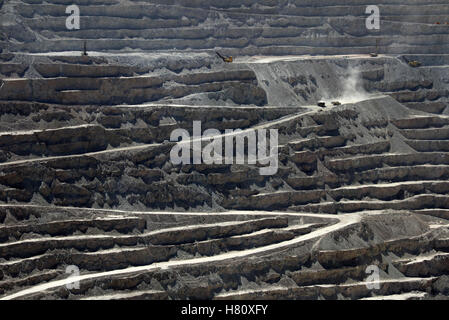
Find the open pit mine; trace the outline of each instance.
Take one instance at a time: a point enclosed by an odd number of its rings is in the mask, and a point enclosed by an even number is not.
[[[268,299],[319,300],[448,299],[449,293],[449,3],[445,0],[135,0],[0,0],[0,299],[167,299],[234,300]]]

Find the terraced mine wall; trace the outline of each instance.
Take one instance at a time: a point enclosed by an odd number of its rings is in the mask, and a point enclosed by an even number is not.
[[[6,2],[1,7],[3,34],[0,47],[16,52],[81,51],[85,40],[90,50],[98,51],[167,50],[185,50],[200,51],[222,48],[229,54],[238,55],[334,54],[369,53],[378,50],[382,53],[398,54],[405,53],[422,54],[447,53],[449,12],[446,1],[441,0],[418,0],[414,1],[388,0],[376,1],[381,13],[381,31],[366,29],[366,8],[374,3],[364,0],[342,1],[305,1],[301,0],[265,1],[156,1],[127,1],[111,0],[77,1],[81,17],[79,30],[67,30],[66,25],[66,8],[74,3],[70,1],[58,1],[50,3],[32,0]]]
[[[435,299],[447,296],[447,233],[449,177],[447,95],[445,55],[435,59],[424,56],[337,57],[248,59],[231,65],[218,63],[210,53],[187,57],[178,65],[177,58],[163,53],[152,57],[94,56],[3,54],[0,127],[0,202],[0,291],[3,299],[186,299]],[[240,164],[173,164],[169,155],[176,143],[169,138],[174,129],[184,129],[192,135],[193,121],[200,121],[203,129],[279,130],[279,168],[273,176],[260,176],[260,165]],[[366,287],[366,268],[374,266],[380,271],[379,290]],[[80,274],[80,289],[68,286],[67,270],[76,267]],[[89,99],[90,103],[74,103],[62,99],[66,93]],[[411,68],[405,60],[414,57],[424,61],[420,68]],[[156,88],[166,93],[155,97],[148,81],[158,81]],[[315,106],[318,99],[326,101],[326,108]],[[88,90],[91,83],[100,84],[96,90]],[[107,105],[121,98],[124,104]],[[338,106],[330,106],[335,99],[342,103]]]

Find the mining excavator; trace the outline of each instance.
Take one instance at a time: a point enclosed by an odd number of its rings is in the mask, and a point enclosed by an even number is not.
[[[422,65],[421,62],[420,62],[416,60],[410,60],[404,56],[403,58],[408,65],[412,67],[420,67]]]
[[[218,52],[215,53],[223,60],[223,61],[227,63],[231,63],[233,62],[233,58],[232,56],[228,56],[228,57],[222,55]]]

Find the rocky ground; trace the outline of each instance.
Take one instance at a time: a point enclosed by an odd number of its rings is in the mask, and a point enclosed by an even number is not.
[[[66,1],[60,0],[52,4],[31,0],[1,2],[2,22],[0,64],[1,83],[0,94],[0,299],[446,299],[449,295],[449,56],[444,53],[449,26],[432,22],[449,17],[444,1],[412,1],[401,7],[403,15],[398,15],[398,0],[381,1],[386,13],[381,44],[377,58],[366,54],[376,50],[376,35],[355,33],[363,19],[365,1],[322,1],[321,7],[309,1],[252,1],[213,3],[205,16],[202,1],[148,2],[105,0],[80,3],[81,11],[89,12],[84,28],[70,33],[62,29]],[[191,135],[193,121],[201,121],[202,129],[277,129],[279,133],[279,168],[273,176],[260,175],[260,164],[172,164],[169,153],[176,144],[169,139],[174,129],[186,129]],[[214,47],[237,56],[233,64],[224,64],[213,52]],[[379,270],[379,287],[373,289],[367,268],[374,266]],[[81,56],[78,50],[88,38],[89,56]],[[66,271],[75,265],[80,273],[73,278]],[[416,59],[422,64],[415,68],[407,63]],[[325,108],[317,107],[319,101],[327,103]]]

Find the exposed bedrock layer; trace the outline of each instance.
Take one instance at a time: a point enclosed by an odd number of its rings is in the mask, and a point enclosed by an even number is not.
[[[81,17],[79,30],[68,30],[66,26],[66,6],[73,4],[68,1],[45,3],[41,1],[24,0],[5,3],[1,9],[2,23],[1,47],[16,52],[80,51],[87,40],[89,50],[101,51],[168,50],[210,50],[221,48],[234,55],[341,54],[378,52],[396,54],[403,53],[418,54],[447,52],[448,22],[449,13],[446,2],[440,0],[392,1],[376,1],[381,13],[380,31],[366,29],[367,6],[373,4],[368,1],[321,0],[317,1],[195,1],[185,0],[173,2],[161,1],[78,1]]]
[[[241,57],[232,64],[224,64],[213,54],[203,53],[184,55],[173,53],[153,53],[102,55],[97,53],[87,57],[69,55],[63,56],[16,54],[2,54],[3,61],[0,65],[0,72],[3,76],[0,99],[11,101],[25,101],[69,105],[108,105],[154,103],[158,102],[167,104],[232,106],[245,105],[294,107],[315,105],[319,101],[325,101],[330,105],[335,99],[342,103],[353,103],[377,94],[389,95],[412,109],[438,114],[445,114],[449,95],[447,87],[449,81],[446,55],[384,55],[374,58],[362,55],[336,56],[323,58],[315,57]],[[422,61],[422,66],[414,69],[406,62],[414,59]]]
[[[449,13],[447,4],[440,0],[378,1],[382,16],[381,31],[370,31],[365,28],[366,6],[372,4],[365,0],[291,1],[121,1],[115,0],[77,1],[81,11],[81,29],[68,31],[65,26],[67,0],[0,2],[0,299],[446,299],[449,294],[449,87],[447,44]],[[228,164],[174,164],[170,154],[177,142],[170,140],[174,129],[185,129],[191,137],[195,120],[201,122],[201,130],[216,129],[217,139],[228,130],[278,129],[278,161],[274,175],[261,175],[262,163]],[[216,57],[215,50],[234,57],[234,63],[225,63]],[[79,55],[86,40],[88,56]],[[79,280],[79,288],[66,285]],[[68,279],[74,269],[80,276]],[[330,56],[283,56],[305,54]]]

